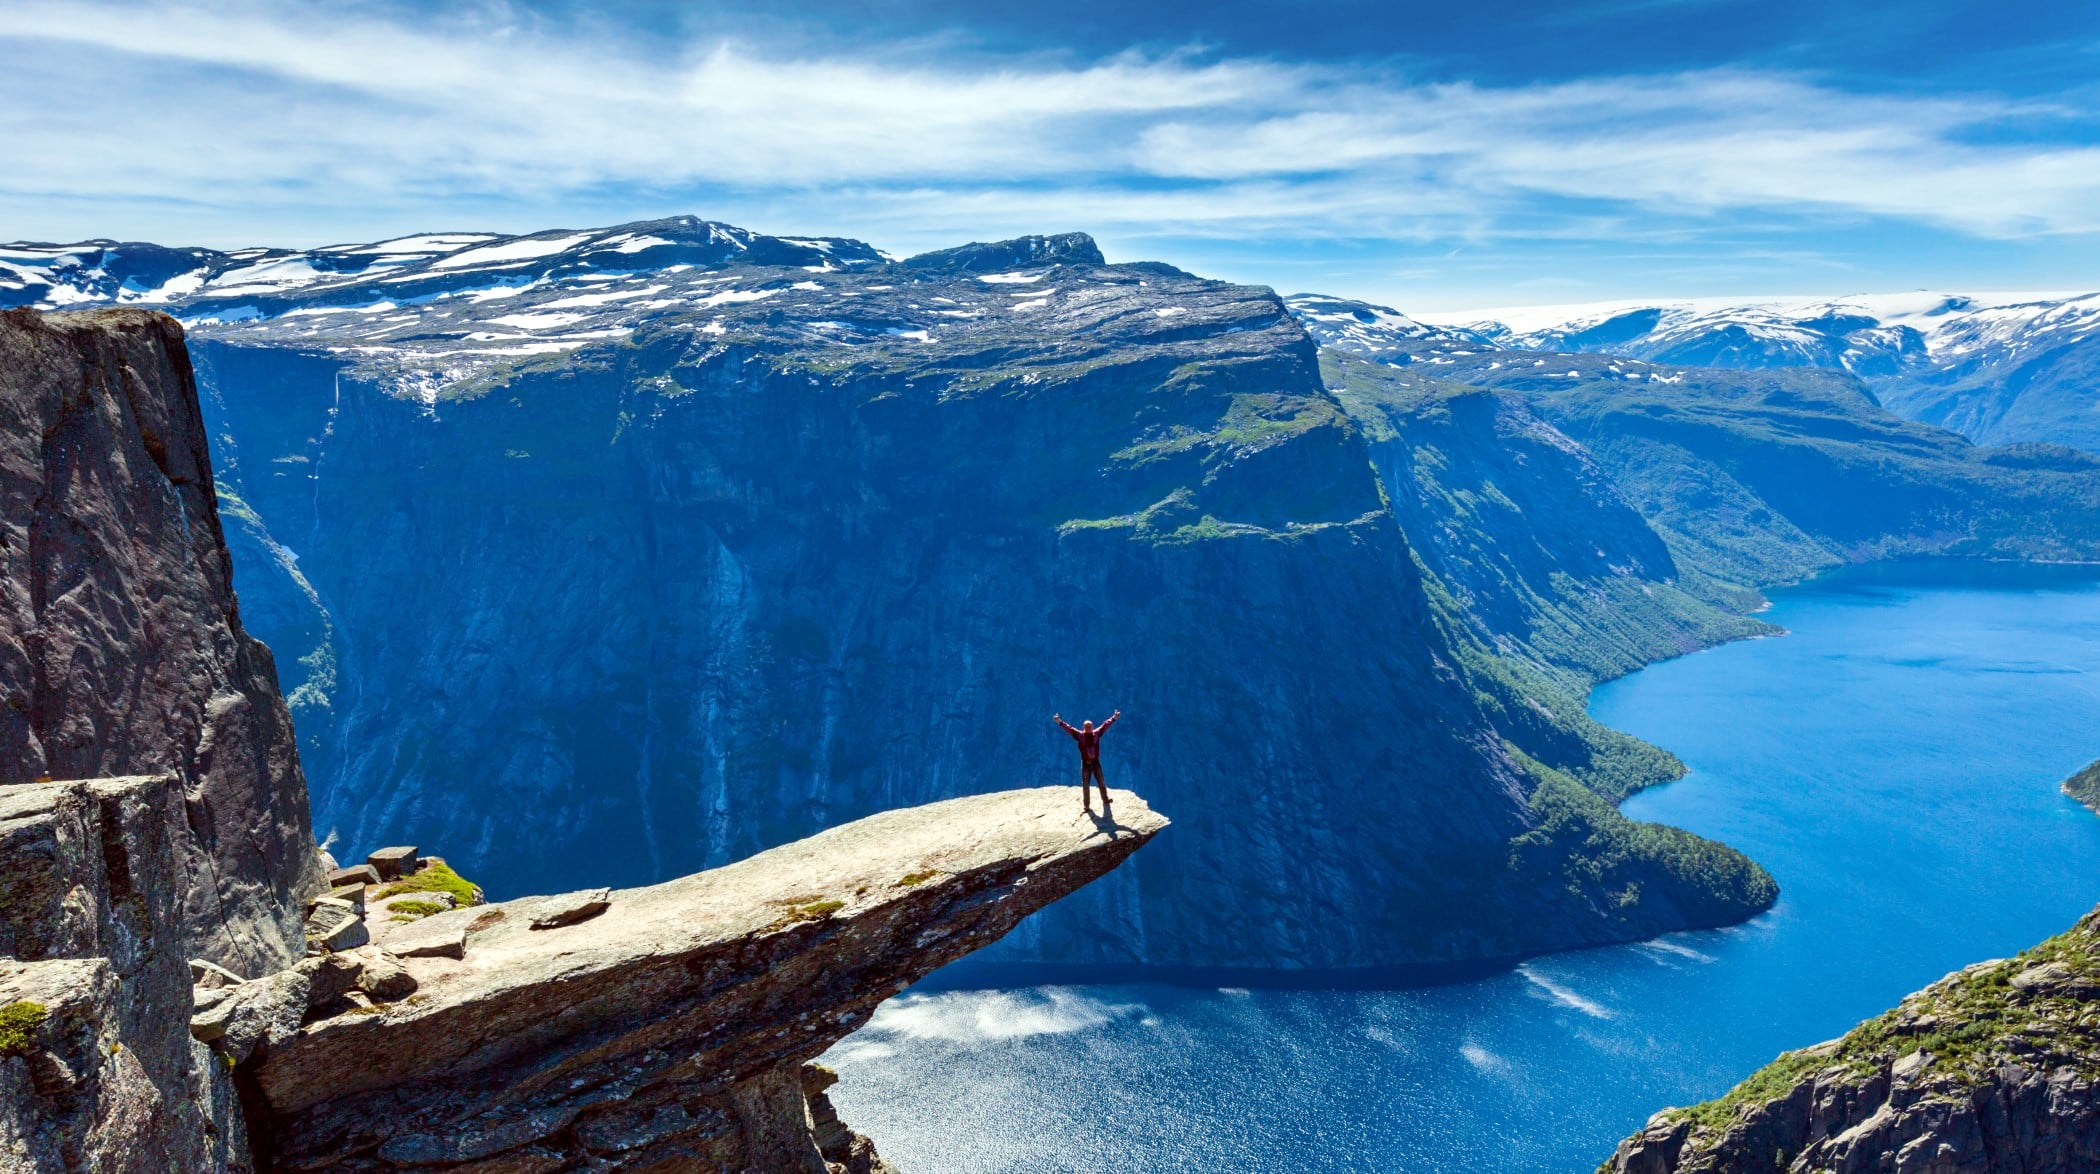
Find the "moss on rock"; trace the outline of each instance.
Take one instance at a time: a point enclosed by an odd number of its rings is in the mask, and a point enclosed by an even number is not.
[[[24,1000],[14,1002],[0,1008],[0,1056],[20,1055],[30,1050],[37,1030],[49,1016],[48,1009],[40,1003]]]

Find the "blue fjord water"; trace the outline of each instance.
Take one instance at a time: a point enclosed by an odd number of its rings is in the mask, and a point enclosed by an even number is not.
[[[1594,715],[1675,751],[1692,767],[1686,780],[1633,797],[1627,814],[1686,827],[1746,849],[1776,875],[1784,892],[1776,909],[1741,927],[1539,959],[1485,980],[1403,991],[1284,991],[1109,985],[903,995],[827,1057],[846,1077],[833,1093],[845,1117],[914,1174],[1004,1171],[1588,1171],[1655,1109],[1715,1096],[1780,1051],[1832,1037],[1950,969],[2032,945],[2100,902],[2100,820],[2058,793],[2057,781],[2100,753],[2100,568],[1902,562],[1854,569],[1775,593],[1768,617],[1791,632],[1661,663],[1595,691]]]

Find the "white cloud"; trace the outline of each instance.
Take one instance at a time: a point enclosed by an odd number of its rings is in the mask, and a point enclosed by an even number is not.
[[[0,135],[11,164],[0,176],[0,211],[16,218],[53,205],[183,207],[186,220],[280,224],[348,209],[605,202],[610,191],[709,213],[759,206],[795,211],[804,230],[937,224],[948,234],[982,228],[1087,228],[1126,236],[1268,232],[1423,240],[1666,232],[1703,218],[1750,214],[1901,218],[1991,237],[2100,231],[2100,149],[2021,134],[1993,143],[1990,130],[2063,115],[1995,100],[1856,95],[1797,77],[1722,70],[1505,88],[1417,83],[1385,72],[1134,53],[1086,63],[1044,58],[952,59],[904,47],[862,56],[784,57],[721,41],[652,49],[611,35],[557,34],[472,11],[455,26],[409,26],[346,7],[99,3],[0,3]]]

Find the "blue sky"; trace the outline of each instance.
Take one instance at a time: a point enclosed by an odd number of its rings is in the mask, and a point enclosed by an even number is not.
[[[1359,296],[1419,310],[1619,298],[1885,291],[2100,288],[2100,4],[1670,0],[1259,3],[1234,0],[996,5],[944,0],[443,4],[0,2],[0,237],[305,246],[435,229],[540,230],[689,212],[772,232],[858,236],[897,253],[1033,231],[1089,230],[1113,259],[1163,259],[1214,276]]]

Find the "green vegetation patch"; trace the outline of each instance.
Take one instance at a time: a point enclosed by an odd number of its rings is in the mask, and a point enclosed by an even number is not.
[[[1763,1103],[1783,1096],[1803,1078],[1832,1064],[1829,1048],[1818,1047],[1784,1053],[1723,1096],[1690,1108],[1673,1111],[1673,1119],[1690,1119],[1698,1130],[1723,1131],[1733,1122],[1743,1107]]]
[[[1769,873],[1736,849],[1669,825],[1630,820],[1587,786],[1510,748],[1538,782],[1530,803],[1535,827],[1511,842],[1510,868],[1516,875],[1557,879],[1566,889],[1630,931],[1649,929],[1649,891],[1682,913],[1688,928],[1731,924],[1773,905],[1779,888]]]
[[[37,1030],[49,1016],[48,1009],[40,1003],[24,1000],[14,1002],[0,1008],[0,1056],[21,1055],[30,1050]]]
[[[1115,453],[1111,459],[1127,465],[1144,465],[1160,459],[1199,450],[1236,450],[1242,452],[1286,441],[1321,427],[1345,427],[1346,419],[1333,403],[1320,398],[1271,393],[1253,394],[1234,394],[1223,416],[1207,431],[1181,423]]]
[[[387,907],[393,921],[407,921],[432,915],[445,910],[445,906],[435,901],[409,900],[394,902]]]
[[[901,887],[914,887],[934,878],[940,874],[939,870],[927,869],[908,873],[897,882]]]
[[[382,899],[406,893],[427,892],[439,892],[451,895],[459,906],[479,905],[483,902],[481,889],[461,877],[444,862],[433,860],[426,863],[421,871],[393,883],[381,891],[378,896]]]
[[[1909,1055],[1922,1052],[1932,1074],[1972,1088],[1987,1083],[2002,1065],[2014,1062],[2034,1070],[2073,1069],[2089,1081],[2100,1075],[2100,1024],[2088,1013],[2094,992],[2100,991],[2100,914],[2092,914],[2071,929],[2011,959],[1976,964],[1936,982],[1880,1016],[1865,1021],[1836,1041],[1784,1054],[1719,1099],[1672,1111],[1675,1117],[1692,1121],[1696,1132],[1719,1133],[1733,1125],[1743,1108],[1782,1097],[1804,1077],[1839,1066],[1864,1081]],[[2013,980],[2028,970],[2038,975],[2023,988]]]
[[[2100,761],[2095,761],[2063,781],[2062,788],[2064,792],[2095,811],[2100,813]]]
[[[846,902],[836,899],[825,899],[794,906],[789,911],[789,922],[815,921],[826,918],[844,907]]]

